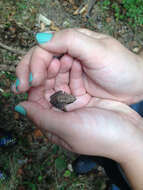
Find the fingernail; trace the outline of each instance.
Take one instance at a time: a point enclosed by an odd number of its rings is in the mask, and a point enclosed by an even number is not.
[[[15,111],[16,111],[21,114],[25,116],[26,116],[26,111],[21,105],[17,105],[16,107],[15,105]]]
[[[16,90],[18,93],[18,90],[19,92],[18,87],[20,83],[19,79],[17,77],[16,82]]]
[[[53,35],[52,33],[37,33],[36,35],[36,39],[39,44],[42,44],[48,42],[52,39]]]
[[[30,73],[29,78],[29,86],[31,86],[33,77],[32,74],[33,73]]]

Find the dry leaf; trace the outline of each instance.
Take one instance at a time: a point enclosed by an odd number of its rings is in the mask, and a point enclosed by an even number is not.
[[[20,167],[17,172],[17,175],[21,176],[22,174],[23,176],[23,171]]]
[[[111,17],[107,17],[106,20],[107,23],[110,23],[112,19]]]
[[[75,3],[74,0],[69,0],[69,3],[74,4]]]
[[[41,21],[43,23],[47,26],[50,26],[52,22],[52,21],[43,15],[41,14],[39,14],[38,21],[40,25]]]
[[[140,47],[136,47],[131,50],[135,53],[138,53],[140,51]]]
[[[19,113],[15,112],[14,113],[14,117],[17,121],[18,120],[20,116]]]
[[[43,137],[43,133],[38,129],[35,129],[33,133],[35,138]]]
[[[45,29],[46,27],[44,23],[40,23],[40,32],[45,31]]]
[[[82,9],[78,8],[73,14],[74,15],[83,14],[87,12],[88,4],[86,4]]]
[[[52,21],[51,27],[50,25],[50,30],[53,31],[59,31],[60,30]]]

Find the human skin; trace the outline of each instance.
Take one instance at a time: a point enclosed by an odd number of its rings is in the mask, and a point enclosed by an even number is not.
[[[27,110],[27,115],[43,132],[47,136],[51,142],[58,144],[69,150],[80,154],[97,155],[107,157],[113,159],[121,164],[132,186],[136,190],[141,190],[143,185],[142,179],[143,173],[143,153],[142,149],[143,145],[143,120],[138,114],[126,105],[117,101],[121,101],[127,104],[136,102],[142,99],[142,63],[142,59],[138,56],[132,53],[122,46],[119,42],[108,36],[102,35],[86,30],[75,29],[77,30],[65,30],[55,34],[51,41],[38,47],[33,48],[22,60],[17,68],[17,76],[21,82],[18,87],[19,93],[29,90],[29,97],[27,102],[19,103]],[[77,97],[77,101],[66,108],[69,112],[65,113],[58,111],[51,107],[49,100],[49,96],[56,91],[61,89],[67,92],[71,93]],[[31,71],[33,76],[32,85],[32,89],[28,83],[28,78]],[[53,55],[61,54],[65,54],[60,60],[53,59]]]
[[[45,99],[41,97],[36,103],[36,95],[32,96],[32,93],[39,95],[39,89],[35,88],[31,93],[28,101],[19,104],[25,109],[27,113],[27,117],[31,119],[35,124],[52,143],[59,145],[71,151],[79,154],[96,155],[106,157],[114,160],[120,164],[126,174],[127,178],[133,189],[137,190],[141,190],[143,186],[143,180],[142,182],[143,172],[143,129],[143,121],[141,117],[133,110],[127,105],[122,103],[109,100],[97,99],[92,100],[89,105],[83,108],[68,112],[64,112],[55,110],[50,107],[45,107],[43,103],[44,103]]]
[[[68,29],[55,33],[52,39],[47,43],[41,45],[30,50],[28,54],[24,57],[16,69],[17,75],[20,81],[20,85],[18,87],[19,93],[26,91],[30,88],[28,81],[29,74],[31,71],[33,76],[32,85],[34,87],[45,83],[47,91],[46,92],[48,98],[54,91],[63,90],[76,96],[79,103],[78,103],[77,107],[85,106],[90,101],[91,97],[96,97],[110,99],[120,101],[129,104],[135,103],[143,99],[143,89],[142,85],[143,79],[143,61],[140,56],[134,54],[128,50],[116,40],[109,36],[97,33],[84,29]],[[56,54],[65,54],[60,60],[52,58]],[[68,74],[71,69],[70,75]],[[85,104],[80,106],[79,104],[84,104]]]

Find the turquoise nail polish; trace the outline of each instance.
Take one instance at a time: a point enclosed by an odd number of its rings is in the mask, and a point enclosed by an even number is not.
[[[26,111],[21,105],[17,105],[16,107],[15,105],[15,111],[16,111],[21,114],[25,116],[26,116]]]
[[[29,78],[29,86],[31,86],[32,80],[33,78],[32,73],[30,73]]]
[[[20,83],[19,79],[17,77],[16,82],[16,90],[18,93],[18,90],[19,92],[18,87]]]
[[[42,44],[47,42],[51,40],[53,36],[53,34],[51,33],[37,33],[36,35],[36,39],[39,44]]]

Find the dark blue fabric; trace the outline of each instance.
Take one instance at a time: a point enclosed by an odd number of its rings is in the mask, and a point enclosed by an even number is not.
[[[91,159],[91,157],[85,156],[81,157],[78,157],[80,158],[76,160],[75,164],[73,164],[74,171],[78,174],[84,174],[90,171],[96,167],[96,163],[95,160]]]
[[[116,185],[112,184],[112,190],[120,190]]]
[[[132,104],[130,107],[133,109],[143,117],[143,101],[140,102],[135,104]]]

